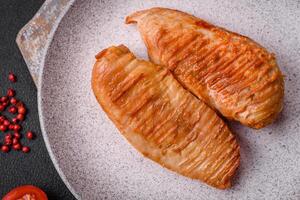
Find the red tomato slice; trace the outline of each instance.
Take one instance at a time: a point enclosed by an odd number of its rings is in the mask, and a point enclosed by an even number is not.
[[[17,187],[12,190],[7,194],[4,196],[2,200],[48,200],[48,199],[45,193],[40,189],[34,186],[30,185],[26,185],[18,187]]]

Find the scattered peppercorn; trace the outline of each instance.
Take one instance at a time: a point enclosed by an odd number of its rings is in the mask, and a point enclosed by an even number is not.
[[[19,122],[17,121],[19,121],[17,117],[16,117],[12,119],[12,122],[15,124]],[[11,128],[10,130],[12,130]]]
[[[23,146],[22,148],[22,152],[27,153],[30,151],[30,148],[26,146]]]
[[[8,111],[13,114],[15,114],[17,112],[17,108],[15,106],[11,106]]]
[[[12,143],[13,145],[14,143],[14,145],[19,143],[19,140],[17,138],[13,138]]]
[[[12,139],[13,138],[11,134],[6,134],[4,139],[6,140],[7,139]]]
[[[14,130],[14,125],[12,124],[11,123],[8,127],[9,130]]]
[[[7,95],[8,97],[12,97],[15,96],[15,90],[14,90],[11,88],[10,87],[7,91]]]
[[[8,76],[8,79],[12,82],[16,82],[17,80],[17,78],[11,71]]]
[[[19,107],[18,108],[18,113],[21,114],[25,114],[26,113],[26,109],[23,105]]]
[[[5,117],[1,115],[0,118],[0,122],[3,122],[6,118]]]
[[[2,96],[4,97],[1,97],[0,101],[3,103],[8,101],[8,97],[6,96]]]
[[[21,123],[25,119],[27,111],[25,106],[23,102],[15,98],[16,92],[13,88],[9,88],[5,96],[0,97],[0,131],[5,132],[9,129],[15,132],[13,134],[9,133],[4,136],[2,145],[2,147],[0,143],[0,150],[5,153],[9,152],[12,149],[17,151],[22,149],[22,152],[26,153],[30,152],[30,147],[21,145],[21,136],[22,136],[20,132],[22,128]],[[8,76],[9,81],[13,83],[17,81],[16,75],[10,72]],[[31,140],[35,138],[35,134],[31,131],[26,132],[26,139]],[[2,114],[6,109],[10,113],[16,115],[11,118],[8,118]]]
[[[22,147],[20,143],[18,143],[12,146],[13,149],[18,151],[19,149],[20,151]]]
[[[10,148],[8,147],[10,146],[4,145],[1,147],[1,151],[5,153],[9,152]]]
[[[19,139],[21,138],[21,134],[17,132],[16,131],[13,135],[14,138]]]
[[[29,131],[28,131],[26,135],[26,137],[30,140],[31,140],[35,137],[34,136],[33,132]]]
[[[24,114],[17,114],[16,118],[20,121],[23,121],[25,117],[24,118]]]
[[[10,100],[10,102],[12,105],[16,105],[18,101],[16,98],[12,97]]]
[[[14,131],[19,131],[21,128],[22,127],[18,124],[15,124],[14,127]]]
[[[2,124],[1,126],[0,124],[0,131],[6,132],[5,131],[7,130],[7,126],[6,126]]]
[[[8,105],[8,103],[7,102],[3,102],[2,105],[2,107],[3,105],[5,109]]]
[[[7,138],[7,139],[4,140],[4,144],[6,145],[10,145],[8,146],[12,145],[13,142],[12,139]]]
[[[10,125],[10,121],[6,119],[3,121],[3,125],[8,126]]]
[[[16,143],[18,144],[15,144],[11,147],[15,150],[21,150],[22,147],[20,143]]]

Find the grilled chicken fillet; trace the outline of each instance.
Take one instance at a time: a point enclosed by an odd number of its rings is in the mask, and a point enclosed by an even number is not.
[[[195,95],[227,118],[236,120],[247,126],[254,128],[262,128],[273,121],[281,110],[283,105],[284,85],[283,77],[276,63],[275,57],[264,48],[252,40],[246,37],[215,26],[186,13],[175,10],[163,8],[154,8],[136,12],[126,17],[126,23],[136,23],[143,39],[148,49],[148,53],[152,62],[159,65],[166,66],[180,83]]]
[[[125,46],[122,45],[117,47],[113,46],[100,52],[96,57],[97,60],[94,66],[92,74],[92,88],[97,99],[101,106],[123,135],[135,148],[145,156],[165,167],[180,174],[191,178],[200,180],[210,185],[220,189],[224,189],[230,187],[230,180],[238,167],[240,158],[239,147],[234,136],[223,121],[218,117],[216,113],[205,104],[183,88],[173,77],[169,70],[165,68],[154,64],[150,62],[137,59]]]

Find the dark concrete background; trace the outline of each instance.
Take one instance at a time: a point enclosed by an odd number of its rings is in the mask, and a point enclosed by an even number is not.
[[[36,140],[29,143],[24,139],[22,141],[30,146],[31,152],[28,154],[12,151],[7,154],[0,152],[0,198],[2,198],[8,191],[17,186],[27,184],[31,184],[39,187],[45,191],[50,199],[57,199],[62,200],[75,199],[61,180],[54,167],[46,149],[41,133],[38,115],[37,102],[37,91],[21,54],[15,42],[16,36],[19,30],[30,20],[40,7],[44,1],[42,0],[0,0],[0,96],[5,94],[8,87],[14,88],[17,93],[16,97],[24,102],[28,109],[27,119],[23,124],[23,133],[27,130],[31,130],[35,132],[37,136]],[[10,83],[7,78],[9,72],[14,72],[18,78],[18,82],[14,84]],[[2,140],[4,134],[0,132],[0,140]]]

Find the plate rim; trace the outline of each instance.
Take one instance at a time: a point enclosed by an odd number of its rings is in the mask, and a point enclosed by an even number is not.
[[[49,48],[51,45],[53,41],[53,39],[62,20],[68,12],[73,4],[74,4],[76,0],[70,0],[64,11],[62,11],[62,15],[58,18],[56,22],[53,26],[51,31],[49,34],[48,41],[49,41],[45,46],[45,53],[42,59],[41,58],[41,62],[37,87],[37,96],[38,114],[42,136],[47,150],[49,154],[51,160],[58,174],[68,189],[71,193],[76,199],[81,200],[81,198],[77,193],[76,191],[69,182],[64,173],[61,169],[56,158],[56,157],[53,152],[49,140],[45,127],[44,122],[43,112],[42,97],[41,90],[42,92],[43,82],[43,77],[46,57],[48,56],[49,52]]]
[[[52,31],[53,31],[52,35],[49,38],[49,42],[45,45],[46,47],[46,52],[43,58],[42,59],[41,65],[41,69],[39,73],[39,77],[37,89],[38,103],[38,111],[40,123],[40,125],[43,137],[48,152],[53,164],[54,164],[56,170],[63,181],[69,190],[74,196],[77,200],[82,198],[77,194],[78,192],[72,187],[64,173],[61,169],[58,162],[53,152],[50,144],[48,135],[45,129],[44,117],[43,116],[42,96],[41,92],[43,87],[43,79],[45,63],[46,59],[49,55],[49,48],[53,41],[53,39],[57,30],[59,25],[62,21],[66,15],[70,11],[70,7],[76,3],[78,1],[74,0],[69,0],[71,1],[70,5],[66,8],[62,16],[57,22]]]

